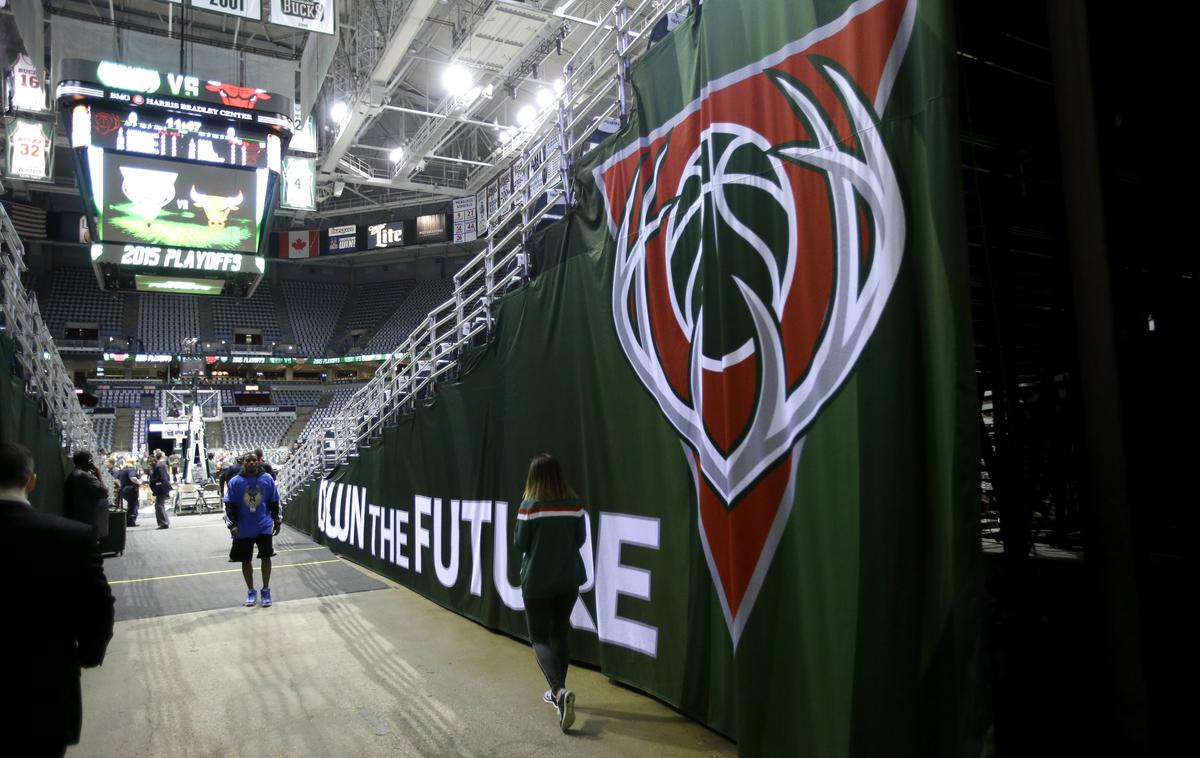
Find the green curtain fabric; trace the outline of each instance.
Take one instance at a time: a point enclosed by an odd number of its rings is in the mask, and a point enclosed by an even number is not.
[[[0,440],[20,442],[34,454],[38,483],[30,498],[32,506],[45,513],[62,514],[62,492],[65,473],[71,470],[66,454],[59,443],[57,435],[53,434],[46,419],[40,414],[36,403],[24,395],[25,383],[13,374],[13,347],[8,337],[0,334]]]
[[[541,273],[533,284],[501,301],[495,340],[454,383],[289,507],[287,518],[339,552],[472,619],[517,636],[525,634],[511,534],[529,460],[542,451],[558,456],[589,509],[588,581],[573,619],[572,654],[736,739],[744,755],[871,756],[977,755],[988,750],[990,708],[985,676],[977,508],[978,462],[972,344],[954,116],[953,27],[946,4],[888,0],[858,3],[708,0],[698,14],[654,47],[634,69],[635,116],[577,167],[577,206],[559,228],[534,240]]]

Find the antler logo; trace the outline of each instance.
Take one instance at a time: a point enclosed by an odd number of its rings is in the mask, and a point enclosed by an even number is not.
[[[633,368],[680,436],[695,478],[702,543],[735,648],[766,574],[792,508],[796,469],[807,430],[847,379],[878,321],[896,280],[905,240],[905,219],[896,175],[877,128],[910,36],[916,1],[856,2],[838,19],[752,65],[706,84],[700,96],[672,119],[596,169],[617,251],[611,305],[619,341]]]

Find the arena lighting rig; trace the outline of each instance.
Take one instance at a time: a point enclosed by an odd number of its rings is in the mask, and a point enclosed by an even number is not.
[[[265,251],[272,216],[278,197],[283,156],[293,133],[290,99],[264,90],[115,62],[66,59],[58,65],[56,98],[68,132],[91,240],[91,259],[101,289],[249,297],[265,273]]]

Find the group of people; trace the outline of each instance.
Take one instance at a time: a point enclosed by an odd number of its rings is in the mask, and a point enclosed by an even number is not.
[[[114,601],[106,579],[94,534],[81,524],[36,512],[27,500],[37,481],[32,454],[18,443],[0,442],[0,530],[7,544],[1,561],[13,577],[30,565],[42,566],[38,592],[32,593],[33,612],[23,611],[21,624],[0,624],[0,637],[9,650],[35,651],[17,657],[4,696],[0,726],[10,733],[30,734],[31,725],[44,741],[44,753],[62,755],[66,745],[78,742],[81,722],[79,668],[100,665],[112,634]],[[558,460],[544,453],[531,461],[514,532],[514,545],[521,553],[520,582],[533,654],[550,688],[541,697],[555,708],[559,726],[565,733],[575,721],[575,694],[567,688],[569,619],[586,575],[580,550],[586,539],[585,505],[568,483]],[[247,590],[245,606],[272,605],[270,583],[273,540],[282,526],[280,500],[271,468],[256,450],[221,470],[226,521],[231,537],[230,562],[240,563]],[[76,469],[68,478],[64,491],[69,502],[94,502],[108,497],[90,453],[80,452],[74,458]],[[141,474],[124,459],[117,475],[122,497],[128,504],[142,482]],[[148,481],[171,486],[164,456],[156,450]],[[255,548],[261,564],[261,592],[255,587],[252,561]],[[166,522],[165,497],[155,491],[156,515]]]
[[[126,526],[137,526],[143,487],[147,487],[154,500],[156,521],[159,529],[167,529],[171,524],[167,505],[169,497],[173,490],[170,458],[161,450],[156,450],[140,462],[132,457],[122,457],[111,462],[110,473],[115,481],[118,499],[126,505]]]

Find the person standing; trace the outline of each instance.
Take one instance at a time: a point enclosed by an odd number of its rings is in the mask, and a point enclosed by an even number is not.
[[[0,571],[9,576],[23,576],[36,566],[38,591],[23,593],[18,608],[14,608],[0,625],[0,648],[8,652],[0,687],[0,732],[4,735],[6,754],[18,755],[61,756],[69,745],[78,743],[82,720],[80,668],[100,666],[113,632],[114,602],[95,539],[89,529],[75,522],[35,511],[27,500],[37,481],[32,454],[20,444],[0,441],[0,535],[5,547],[0,553]]]
[[[91,451],[76,451],[73,456],[74,469],[67,477],[64,484],[63,515],[72,520],[85,524],[91,529],[95,539],[99,539],[102,521],[106,530],[107,513],[109,505],[109,494],[102,481],[101,473],[95,465]]]
[[[520,574],[529,636],[536,659],[550,687],[542,699],[555,706],[561,730],[565,732],[574,722],[575,694],[566,688],[569,618],[577,598],[579,587],[586,582],[585,568],[579,550],[586,540],[586,513],[583,503],[568,484],[558,461],[548,454],[540,454],[530,464],[522,503],[518,511],[514,538],[515,546],[523,553]]]
[[[162,450],[155,450],[153,456],[154,462],[150,477],[150,488],[154,497],[156,521],[159,529],[168,529],[170,524],[167,508],[167,500],[172,490],[171,479],[167,464],[167,459]]]
[[[254,584],[252,560],[254,546],[258,547],[258,557],[261,563],[262,582],[261,607],[270,607],[273,603],[270,586],[271,559],[275,554],[272,537],[279,533],[282,524],[278,494],[273,478],[261,470],[261,462],[254,453],[249,453],[244,457],[240,473],[229,481],[225,501],[226,516],[232,539],[229,561],[240,563],[247,588],[245,606],[253,607],[258,599]]]
[[[120,499],[126,504],[126,526],[136,526],[139,510],[140,488],[143,482],[138,470],[134,467],[132,462],[122,459],[116,478],[119,486]]]

